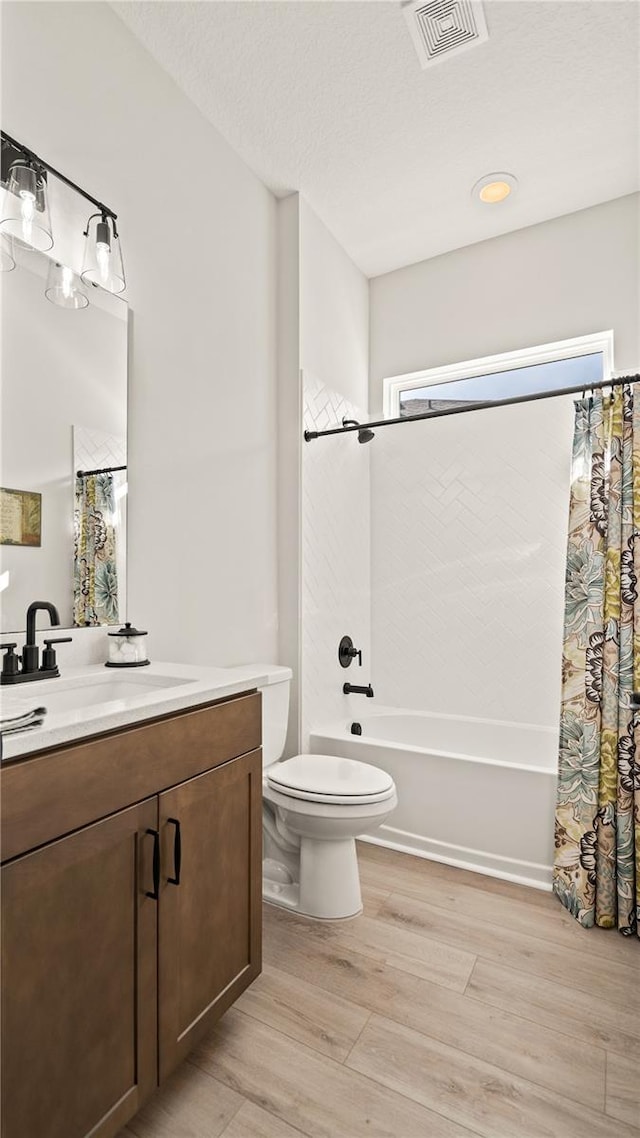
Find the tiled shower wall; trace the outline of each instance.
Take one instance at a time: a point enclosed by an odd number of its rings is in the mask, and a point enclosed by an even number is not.
[[[456,715],[486,717],[556,727],[559,715],[564,576],[573,418],[573,399],[558,399],[404,425],[380,431],[371,446],[372,642],[376,704]]]
[[[345,680],[364,685],[371,679],[370,617],[370,445],[360,445],[355,435],[331,437],[304,444],[302,458],[302,544],[301,749],[307,751],[309,728],[357,717],[364,697],[342,695],[342,686]],[[321,429],[339,424],[344,416],[362,421],[367,415],[305,372],[303,379],[303,413],[305,429]],[[338,663],[338,641],[347,633],[364,655],[362,669],[355,663],[345,670]]]

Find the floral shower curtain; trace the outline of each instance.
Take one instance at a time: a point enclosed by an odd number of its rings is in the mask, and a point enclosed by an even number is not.
[[[632,692],[640,690],[640,603],[637,590],[640,573],[640,384],[601,391],[576,404],[566,581],[559,775],[555,833],[554,891],[568,910],[585,926],[615,927],[628,936],[638,931],[640,907],[640,758],[636,752],[636,731],[640,716],[632,707]]]
[[[87,475],[76,478],[74,570],[74,623],[77,627],[118,622],[118,582],[116,564],[116,510],[113,474]]]

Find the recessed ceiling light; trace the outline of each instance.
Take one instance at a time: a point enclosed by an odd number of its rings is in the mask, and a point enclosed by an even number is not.
[[[496,204],[506,200],[517,187],[517,179],[511,174],[504,172],[494,172],[485,176],[478,181],[473,188],[472,195],[487,204]]]

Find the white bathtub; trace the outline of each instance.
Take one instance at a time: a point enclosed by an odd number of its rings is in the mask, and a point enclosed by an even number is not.
[[[310,748],[314,753],[340,755],[364,761],[387,770],[396,782],[399,805],[386,824],[364,840],[540,888],[550,888],[553,862],[558,733],[555,729],[530,725],[382,708],[360,717],[362,736],[350,733],[351,721],[310,733]]]

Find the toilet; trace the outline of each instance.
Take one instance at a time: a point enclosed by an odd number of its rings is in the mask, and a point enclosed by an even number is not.
[[[331,755],[303,754],[281,761],[285,744],[288,716],[291,669],[273,666],[267,669],[268,679],[262,687],[263,751],[263,896],[266,901],[311,917],[325,920],[352,917],[361,912],[362,906],[355,837],[382,824],[398,803],[393,779],[384,771],[369,764]]]

